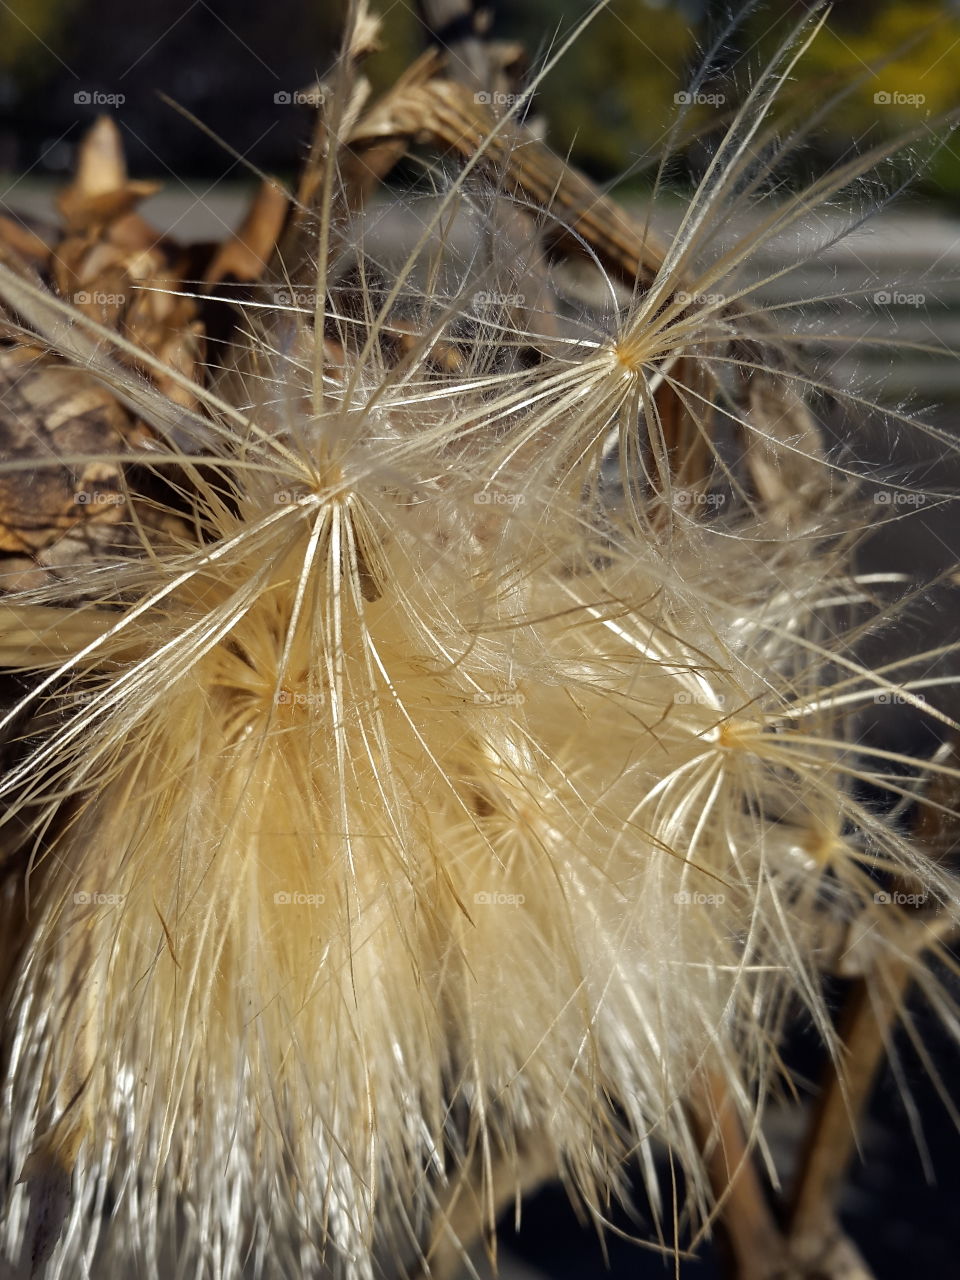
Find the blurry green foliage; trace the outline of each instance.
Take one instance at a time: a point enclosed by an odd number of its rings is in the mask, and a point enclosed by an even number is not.
[[[798,101],[803,112],[850,88],[809,140],[813,147],[837,155],[848,151],[852,138],[867,146],[930,123],[930,142],[944,134],[933,119],[960,106],[960,17],[951,16],[942,0],[859,0],[834,6],[826,26],[808,50],[782,95],[785,110]],[[646,153],[656,154],[676,113],[675,95],[689,86],[700,65],[706,29],[695,30],[678,10],[654,5],[648,0],[614,0],[607,11],[599,13],[545,82],[537,100],[548,120],[552,145],[569,151],[577,163],[602,175],[626,172]],[[691,110],[688,129],[719,127],[747,92],[751,83],[800,16],[799,7],[784,0],[759,5],[731,37],[726,55],[733,74],[711,78],[701,89],[726,95],[724,108]],[[504,8],[504,27],[525,41],[532,54],[549,54],[552,34],[559,28],[565,33],[583,16],[584,6],[571,0],[526,0]],[[960,146],[947,141],[937,154],[926,176],[927,188],[960,195]],[[712,6],[721,23],[729,16],[726,4]]]
[[[919,148],[922,154],[925,140],[935,146],[937,138],[943,140],[923,178],[928,190],[948,195],[960,194],[960,147],[947,138],[939,118],[960,107],[960,17],[952,16],[938,0],[917,0],[913,3],[881,3],[868,13],[855,5],[835,7],[828,25],[809,48],[796,75],[801,86],[823,85],[815,100],[821,102],[847,86],[849,90],[831,111],[819,134],[820,145],[837,152],[847,150],[851,137],[872,144],[895,139],[919,128]],[[771,50],[773,35],[761,13],[753,18],[748,29],[762,55]]]
[[[960,18],[950,17],[939,2],[886,4],[871,19],[852,26],[842,22],[842,14],[831,15],[831,22],[812,45],[802,62],[806,75],[829,74],[841,81],[863,76],[866,81],[852,92],[835,114],[835,125],[846,133],[856,132],[877,121],[892,133],[915,124],[925,115],[936,115],[960,105]],[[890,94],[891,103],[877,104],[875,94]],[[919,96],[923,102],[909,101]]]
[[[652,158],[660,150],[665,132],[676,117],[674,95],[685,87],[688,68],[697,61],[695,35],[689,23],[675,10],[652,6],[644,0],[615,0],[592,20],[544,82],[537,99],[538,107],[548,120],[551,144],[582,166],[600,173],[622,172],[645,157]],[[585,5],[574,0],[526,0],[503,11],[503,32],[523,40],[536,65],[552,55],[558,44],[584,16]]]
[[[50,50],[57,48],[58,38],[72,14],[78,7],[80,0],[13,0],[0,6],[0,70],[15,74],[17,80],[26,84],[35,77],[47,73],[54,58]]]
[[[368,60],[364,67],[364,72],[370,80],[376,93],[384,91],[423,49],[425,42],[424,31],[416,16],[414,9],[406,4],[375,4],[371,5],[382,17],[381,49]]]

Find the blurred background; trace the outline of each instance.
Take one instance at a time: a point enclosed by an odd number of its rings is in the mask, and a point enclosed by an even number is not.
[[[238,221],[256,181],[236,155],[287,180],[297,172],[310,132],[310,112],[291,99],[331,66],[341,25],[342,6],[320,0],[0,0],[0,205],[27,217],[52,217],[52,195],[72,169],[77,143],[99,113],[109,111],[122,131],[132,177],[161,180],[165,191],[143,207],[148,219],[179,238],[220,238]],[[800,124],[844,85],[850,90],[812,133],[786,176],[794,182],[912,130],[907,158],[860,194],[867,204],[910,175],[910,189],[865,230],[820,257],[801,286],[815,296],[873,279],[887,296],[843,318],[853,337],[836,376],[866,378],[876,397],[894,405],[925,406],[933,421],[953,429],[960,405],[957,361],[916,353],[889,354],[871,364],[856,342],[857,327],[881,322],[908,341],[960,348],[960,148],[941,119],[960,105],[960,5],[936,0],[858,0],[837,4],[784,99]],[[643,203],[678,105],[731,5],[710,0],[615,0],[588,25],[538,91],[535,108],[552,146],[629,202]],[[863,1140],[863,1162],[853,1171],[843,1205],[845,1224],[880,1279],[960,1276],[960,1166],[958,1132],[906,1044],[900,1080],[884,1075]],[[520,1233],[505,1225],[502,1273],[511,1280],[555,1280],[673,1275],[672,1262],[610,1235],[604,1249],[593,1230],[579,1221],[562,1191],[548,1187],[526,1206]],[[705,100],[692,111],[697,137],[670,178],[675,199],[706,162],[719,130],[790,25],[809,7],[795,0],[771,0],[750,10],[722,47],[715,70],[699,88]],[[909,521],[881,522],[862,552],[862,565],[932,575],[949,571],[960,560],[960,540],[952,507],[931,504]],[[523,43],[531,69],[547,58],[593,7],[577,0],[505,0],[490,7],[491,35]],[[921,473],[924,484],[960,488],[957,462],[877,428],[856,441],[859,460],[886,477]],[[425,44],[414,4],[383,0],[384,47],[367,66],[374,86],[385,87]],[[923,632],[955,639],[960,628],[955,593],[932,591],[890,644],[910,647]],[[771,1128],[786,1178],[800,1119],[774,1116]],[[886,708],[863,731],[900,740],[925,732],[898,709],[896,723],[881,724]],[[801,1081],[814,1081],[820,1064],[801,1035],[791,1054]],[[640,1196],[636,1218],[611,1211],[618,1231],[649,1238],[652,1230]],[[702,1261],[683,1265],[681,1275],[709,1280],[720,1274],[707,1248]],[[754,267],[774,271],[785,246],[773,244]],[[208,134],[160,100],[162,91],[205,124]],[[915,1115],[903,1098],[904,1082],[912,1093]],[[935,1059],[939,1032],[929,1029]],[[763,296],[778,302],[775,285]]]
[[[243,177],[219,146],[159,101],[158,89],[177,100],[255,164],[279,173],[295,170],[303,139],[303,111],[277,100],[325,72],[336,48],[343,6],[335,0],[138,0],[8,0],[0,6],[0,172],[11,175],[65,173],[82,129],[104,108],[115,110],[136,176]],[[674,114],[674,94],[687,88],[712,31],[742,4],[714,0],[616,0],[594,18],[541,89],[539,106],[549,119],[551,142],[595,176],[608,179],[628,173],[655,153]],[[819,77],[826,91],[854,74],[864,79],[811,141],[815,154],[841,156],[855,137],[862,147],[955,107],[960,68],[960,5],[943,0],[858,0],[835,5],[825,32],[804,61],[804,83]],[[489,6],[494,37],[522,41],[534,66],[595,7],[583,0],[502,0]],[[783,35],[784,21],[795,22],[809,6],[797,0],[764,0],[726,43],[720,67],[729,104]],[[378,7],[384,19],[384,51],[368,67],[374,83],[384,84],[422,48],[423,37],[414,2],[387,0]],[[946,146],[924,177],[924,190],[947,201],[960,195],[960,151]],[[874,102],[877,91],[890,95],[886,103]]]

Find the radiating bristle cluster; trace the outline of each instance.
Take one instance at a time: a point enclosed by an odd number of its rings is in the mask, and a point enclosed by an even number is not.
[[[90,372],[154,430],[125,465],[121,491],[130,550],[69,566],[0,602],[0,664],[28,684],[8,716],[4,829],[10,834],[4,929],[10,936],[3,1135],[10,1202],[2,1238],[10,1262],[46,1275],[395,1275],[444,1269],[531,1179],[561,1175],[601,1225],[637,1153],[654,1213],[664,1215],[653,1146],[666,1143],[688,1178],[682,1230],[691,1235],[713,1210],[703,1151],[719,1086],[760,1151],[763,1102],[778,1079],[783,1028],[802,1009],[839,1059],[821,976],[850,926],[867,935],[874,974],[906,962],[949,1021],[950,1001],[876,894],[885,876],[952,919],[958,911],[955,883],[860,786],[922,800],[925,774],[960,779],[952,765],[915,762],[853,745],[855,717],[879,693],[923,703],[930,662],[873,671],[858,661],[854,640],[871,598],[850,567],[853,535],[862,524],[848,468],[828,465],[807,403],[815,386],[733,278],[752,246],[705,258],[718,222],[753,199],[765,175],[750,158],[780,79],[794,64],[792,44],[759,83],[727,134],[654,278],[629,290],[597,270],[610,301],[578,312],[564,304],[561,268],[547,270],[533,304],[529,254],[493,264],[480,247],[463,261],[444,238],[449,214],[469,206],[476,173],[454,179],[426,211],[423,242],[400,268],[386,266],[349,216],[332,143],[310,232],[311,289],[281,275],[240,302],[233,346],[211,358],[193,410],[124,367],[131,357],[156,380],[158,362],[5,265],[0,290],[25,335]],[[355,117],[347,82],[324,103],[335,139]],[[804,216],[798,196],[757,237]],[[520,199],[512,206],[534,244],[540,228]],[[851,168],[816,193],[829,198],[857,173]],[[511,201],[486,190],[498,218]]]

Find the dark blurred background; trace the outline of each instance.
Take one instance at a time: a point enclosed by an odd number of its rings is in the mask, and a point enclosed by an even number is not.
[[[121,128],[133,177],[158,178],[182,193],[166,215],[168,222],[216,210],[203,234],[223,235],[224,221],[235,221],[252,178],[225,148],[159,100],[158,90],[172,97],[251,163],[286,178],[296,172],[310,130],[309,112],[288,100],[328,69],[336,49],[343,7],[303,0],[0,0],[0,204],[37,209],[71,169],[78,140],[99,113],[108,110]],[[833,287],[863,267],[882,281],[917,279],[925,301],[884,317],[909,339],[937,342],[960,326],[960,148],[936,119],[960,105],[960,5],[932,0],[840,0],[808,55],[796,90],[800,121],[843,83],[854,87],[808,139],[799,167],[811,172],[912,129],[917,132],[915,175],[907,205],[878,236],[860,238],[822,264]],[[619,180],[627,198],[641,200],[649,187],[649,167],[676,115],[675,96],[689,85],[730,6],[706,0],[616,0],[587,27],[537,93],[537,112],[548,121],[550,144],[601,181]],[[922,1157],[898,1081],[886,1072],[863,1137],[864,1162],[853,1172],[843,1206],[845,1222],[879,1279],[960,1276],[960,1143],[952,1122],[905,1043],[903,1074],[913,1093],[930,1160]],[[670,1276],[673,1263],[610,1237],[606,1256],[592,1230],[579,1224],[562,1192],[549,1188],[529,1202],[519,1236],[505,1226],[506,1275],[533,1280],[601,1277]],[[863,564],[931,575],[956,564],[960,547],[952,509],[931,505],[912,520],[883,526],[865,549]],[[748,13],[728,40],[703,92],[721,92],[730,110],[793,22],[809,7],[794,0],[771,0]],[[535,68],[593,7],[576,0],[504,0],[490,8],[495,38],[522,41]],[[877,394],[895,403],[933,396],[933,420],[952,429],[960,406],[960,381],[955,366],[891,356],[876,377]],[[375,86],[385,86],[425,43],[414,5],[383,0],[384,47],[367,66]],[[914,456],[880,429],[857,444],[861,459],[878,470],[926,467],[932,454]],[[897,644],[919,644],[920,632],[958,631],[956,595],[933,592]],[[818,1059],[801,1034],[791,1056],[802,1078],[816,1079]],[[799,1121],[774,1120],[774,1146],[786,1158]],[[928,481],[960,486],[956,460],[922,472]],[[683,1265],[682,1275],[710,1280],[719,1274],[707,1249],[703,1261]],[[638,1220],[613,1214],[620,1230],[650,1236],[641,1196]],[[956,1059],[938,1052],[938,1030],[927,1026],[935,1057],[955,1076]],[[901,719],[890,729],[900,741],[924,730]],[[718,124],[704,114],[703,156]]]
[[[328,68],[336,47],[343,4],[302,0],[121,0],[14,0],[0,4],[0,174],[56,174],[67,170],[79,135],[100,109],[115,111],[136,176],[162,177],[169,172],[210,180],[230,166],[221,148],[158,100],[158,89],[177,100],[256,164],[280,172],[295,169],[304,133],[302,111],[281,101]],[[713,30],[742,4],[700,0],[616,0],[586,28],[543,87],[540,100],[555,146],[598,177],[621,175],[656,150],[673,115],[674,94],[687,86]],[[865,79],[811,141],[821,152],[843,154],[853,139],[875,141],[955,106],[960,69],[960,6],[947,0],[840,0],[830,15],[828,29],[805,58],[804,82],[820,78],[825,89],[855,74]],[[494,37],[523,40],[534,66],[594,7],[583,0],[503,0],[490,6]],[[735,73],[723,86],[729,103],[808,5],[796,0],[768,0],[745,18],[726,45],[722,63]],[[415,4],[394,0],[378,6],[384,17],[385,49],[369,65],[374,83],[386,84],[423,44]],[[960,194],[960,157],[947,147],[923,181],[946,199]],[[875,77],[866,72],[903,46],[899,55]],[[877,89],[890,94],[891,102],[875,104]]]

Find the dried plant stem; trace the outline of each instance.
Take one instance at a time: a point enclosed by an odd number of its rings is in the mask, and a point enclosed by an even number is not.
[[[583,246],[569,231],[575,231],[595,249],[603,265],[633,288],[649,286],[662,264],[665,251],[654,236],[642,233],[621,208],[528,131],[510,122],[498,121],[466,86],[443,79],[434,79],[403,92],[392,93],[367,114],[351,138],[351,146],[364,149],[389,137],[426,138],[434,143],[452,148],[469,161],[476,161],[484,173],[494,176],[506,194],[519,193],[566,224],[551,229],[556,249],[583,254]]]
[[[815,1124],[809,1132],[808,1167],[823,1177],[819,1185],[823,1194],[811,1198],[804,1236],[782,1232],[751,1153],[750,1145],[721,1078],[715,1076],[707,1085],[693,1114],[705,1150],[705,1164],[717,1205],[723,1260],[729,1280],[872,1280],[872,1275],[833,1217],[833,1199],[840,1185],[849,1152],[837,1152],[843,1147],[842,1134],[853,1134],[845,1116],[830,1115],[828,1135],[842,1135],[833,1147]],[[838,1176],[829,1187],[826,1170],[838,1169]]]
[[[910,921],[917,942],[901,962],[887,961],[880,981],[858,977],[848,994],[840,1018],[839,1032],[845,1053],[842,1075],[833,1061],[827,1066],[817,1107],[806,1136],[788,1212],[788,1232],[794,1256],[824,1265],[825,1248],[835,1248],[841,1235],[836,1220],[836,1205],[857,1146],[858,1126],[867,1109],[878,1073],[887,1058],[891,1033],[902,1011],[914,974],[910,953],[938,941],[944,929],[932,929],[928,920]],[[933,855],[942,854],[951,837],[945,813],[956,799],[956,785],[941,779],[928,788],[939,807],[921,808],[914,828],[917,841],[928,846]],[[956,762],[956,745],[948,744],[937,754],[945,761]],[[901,880],[897,886],[906,893],[916,886]]]
[[[692,1114],[705,1154],[705,1164],[715,1196],[730,1274],[738,1280],[769,1280],[782,1265],[785,1254],[785,1243],[771,1211],[740,1120],[733,1107],[726,1087],[719,1076],[713,1075],[708,1078]]]
[[[512,1203],[518,1204],[528,1194],[542,1184],[557,1177],[558,1171],[548,1152],[548,1143],[528,1144],[520,1157],[519,1168],[517,1158],[493,1157],[489,1178],[484,1179],[483,1170],[476,1167],[463,1171],[448,1191],[435,1216],[431,1242],[421,1270],[410,1276],[409,1280],[453,1280],[462,1273],[470,1251],[482,1237],[491,1266],[496,1267],[497,1252],[496,1223]]]
[[[877,1073],[885,1057],[889,1032],[897,1018],[910,978],[907,963],[888,969],[883,997],[863,979],[858,979],[847,997],[839,1028],[844,1050],[844,1073],[841,1079],[834,1065],[829,1066],[815,1113],[808,1130],[789,1211],[788,1232],[792,1255],[822,1271],[830,1256],[837,1253],[841,1242],[848,1248],[836,1220],[836,1204],[857,1144],[857,1126],[867,1107]],[[854,1273],[840,1270],[840,1276]],[[858,1274],[869,1276],[865,1268]]]

